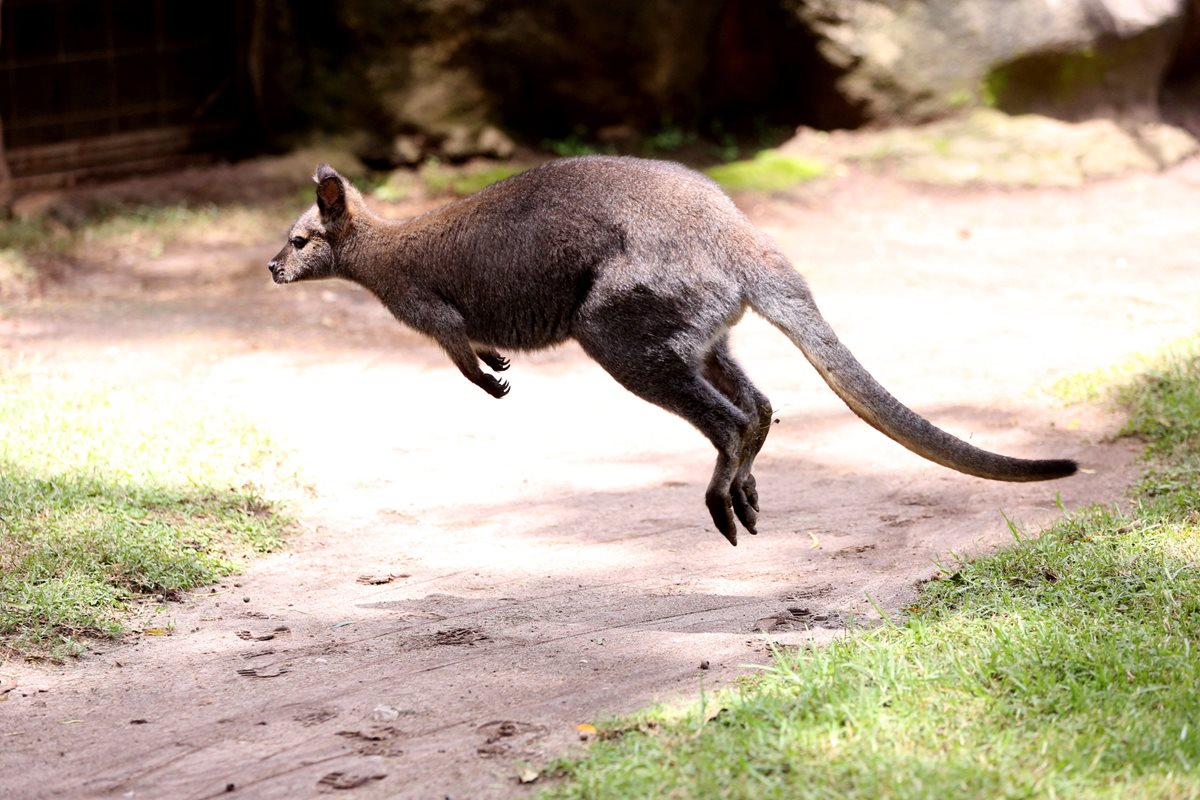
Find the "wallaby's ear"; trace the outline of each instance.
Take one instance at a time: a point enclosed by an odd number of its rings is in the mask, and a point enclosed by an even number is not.
[[[317,185],[316,192],[316,200],[322,221],[327,227],[335,227],[339,226],[346,214],[346,188],[344,180],[335,170],[326,164],[322,163],[318,165],[313,178]]]

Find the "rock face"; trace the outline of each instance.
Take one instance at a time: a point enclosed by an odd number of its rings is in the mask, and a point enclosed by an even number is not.
[[[1182,81],[1200,71],[1200,59],[1181,50],[1200,46],[1200,0],[603,0],[355,0],[318,4],[257,0],[262,45],[258,48],[266,119],[281,120],[285,109],[299,109],[293,122],[370,132],[373,157],[390,164],[416,162],[432,154],[452,159],[512,151],[511,134],[535,141],[608,131],[652,133],[670,128],[760,126],[763,121],[828,129],[874,123],[928,121],[964,107],[987,106],[1011,113],[1036,112],[1070,120],[1110,114],[1142,121],[1155,118],[1165,75]]]
[[[873,120],[919,121],[941,116],[956,108],[981,103],[1012,113],[1040,112],[1067,119],[1109,114],[1138,118],[1155,117],[1160,88],[1188,28],[1189,0],[790,0],[790,7],[820,39],[820,52],[843,72],[837,83],[848,99],[865,107],[865,116]]]
[[[371,149],[379,160],[398,163],[431,154],[453,158],[512,146],[497,142],[496,128],[536,142],[605,130],[655,132],[665,129],[699,127],[716,120],[735,128],[773,122],[844,127],[862,122],[834,89],[835,72],[820,58],[802,20],[776,0],[547,0],[535,4],[518,0],[348,0],[335,4],[295,4],[280,0],[258,0],[263,4],[262,96],[267,118],[280,128],[307,118],[326,128],[346,127],[374,133]],[[287,120],[287,108],[300,109]]]

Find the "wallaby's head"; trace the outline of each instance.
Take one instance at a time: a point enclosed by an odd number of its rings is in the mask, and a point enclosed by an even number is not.
[[[345,242],[351,237],[356,217],[362,210],[362,196],[338,173],[326,164],[319,164],[314,175],[316,186],[316,203],[299,217],[289,230],[287,243],[269,263],[268,268],[274,281],[280,284],[303,280],[335,277],[337,273],[339,255]]]

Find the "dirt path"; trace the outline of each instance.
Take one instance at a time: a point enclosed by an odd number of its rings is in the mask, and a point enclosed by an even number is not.
[[[747,206],[801,267],[836,330],[883,383],[910,405],[981,446],[1018,455],[1076,457],[1086,473],[1049,485],[993,485],[926,464],[868,428],[844,409],[786,340],[755,318],[738,326],[733,347],[777,407],[779,420],[760,459],[761,533],[732,548],[710,527],[701,497],[713,459],[710,446],[684,423],[628,395],[572,347],[513,359],[511,396],[498,403],[464,381],[432,345],[396,326],[370,298],[346,285],[272,287],[262,266],[277,244],[269,239],[209,255],[186,253],[76,282],[71,290],[0,317],[0,346],[8,357],[137,381],[176,381],[249,415],[274,434],[315,491],[300,502],[304,531],[285,552],[265,558],[244,576],[168,609],[176,635],[112,644],[66,668],[6,663],[0,671],[20,684],[0,706],[0,797],[297,798],[338,791],[350,797],[482,798],[518,796],[517,769],[573,747],[576,725],[658,700],[690,698],[768,660],[767,641],[829,640],[851,616],[870,616],[870,602],[897,609],[948,554],[995,546],[1008,538],[1002,512],[1034,529],[1056,515],[1056,492],[1069,507],[1117,499],[1136,471],[1133,445],[1106,441],[1116,422],[1095,411],[1059,409],[1035,390],[1058,375],[1111,362],[1195,330],[1200,301],[1199,161],[1164,175],[1133,178],[1076,191],[954,192],[919,190],[864,176]]]

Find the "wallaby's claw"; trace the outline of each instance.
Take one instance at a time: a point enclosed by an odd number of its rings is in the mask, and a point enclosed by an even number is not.
[[[498,372],[507,370],[511,364],[510,360],[496,352],[492,351],[478,353],[479,358],[492,370]]]
[[[505,380],[493,378],[491,386],[488,391],[492,394],[492,396],[498,399],[502,398],[508,394],[511,388],[509,383]]]
[[[747,475],[746,479],[742,481],[741,488],[750,507],[756,512],[760,512],[759,501],[759,497],[756,486],[756,481],[753,475]]]
[[[730,496],[722,496],[715,493],[711,493],[706,496],[706,502],[715,525],[719,531],[733,546],[737,546],[737,528],[734,518]]]

